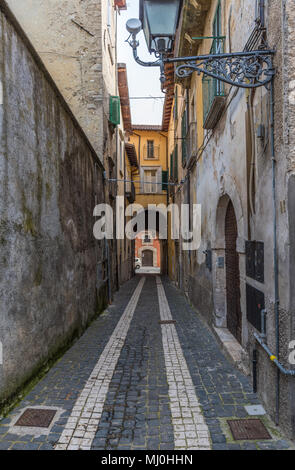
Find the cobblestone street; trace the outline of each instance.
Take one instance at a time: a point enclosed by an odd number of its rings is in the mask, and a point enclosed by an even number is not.
[[[282,436],[266,415],[260,416],[273,439],[253,441],[234,441],[227,420],[250,418],[244,406],[260,404],[248,378],[241,373],[225,358],[214,336],[185,298],[167,279],[155,275],[137,276],[122,287],[116,295],[113,303],[88,329],[85,333],[0,424],[0,449],[25,450],[90,450],[186,450],[211,449],[224,450],[288,449],[293,446]],[[51,409],[58,410],[48,428],[29,427],[16,425],[19,418],[26,408]]]

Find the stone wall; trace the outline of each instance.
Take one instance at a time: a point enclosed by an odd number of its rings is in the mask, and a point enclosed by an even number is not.
[[[27,381],[49,358],[53,357],[87,326],[88,322],[102,309],[106,302],[106,288],[102,279],[97,279],[98,266],[103,260],[102,246],[92,237],[94,205],[104,200],[103,168],[90,143],[27,38],[6,6],[1,1],[0,18],[0,77],[1,91],[0,114],[0,184],[1,190],[0,215],[0,340],[3,345],[3,363],[0,367],[0,402],[2,403]]]

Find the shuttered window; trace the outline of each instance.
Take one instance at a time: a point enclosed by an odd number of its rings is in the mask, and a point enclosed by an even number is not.
[[[119,125],[120,123],[120,98],[117,96],[110,96],[110,102],[109,119],[111,123],[115,125]]]
[[[162,191],[166,191],[168,188],[168,171],[164,171],[163,169],[162,174]]]

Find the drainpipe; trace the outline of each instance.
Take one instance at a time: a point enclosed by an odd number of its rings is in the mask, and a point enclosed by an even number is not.
[[[169,170],[168,153],[168,136],[165,135],[161,133],[159,134],[166,138],[166,166],[168,172]],[[167,188],[167,208],[169,205],[169,196],[168,185]],[[168,176],[169,178],[169,175]]]
[[[265,25],[265,0],[260,0],[259,3],[259,9],[261,25],[263,28]]]
[[[167,182],[169,179],[169,173],[168,154],[168,136],[164,134],[160,133],[165,139],[166,141],[166,168],[168,173],[167,176]],[[168,274],[168,238],[167,240],[166,255],[166,259],[165,274]],[[167,208],[169,205],[169,186],[167,186],[166,191],[166,196]]]
[[[261,336],[254,332],[254,336],[257,341],[265,351],[268,355],[270,360],[277,366],[278,370],[282,372],[284,375],[289,376],[295,377],[295,370],[286,369],[278,360],[276,356],[272,353],[268,347],[263,341],[261,337]]]
[[[274,282],[275,304],[275,323],[276,345],[276,357],[278,361],[279,359],[280,346],[279,341],[279,302],[280,304],[279,295],[279,282],[278,259],[277,230],[276,198],[276,164],[275,153],[274,120],[274,79],[272,79],[270,87],[270,95],[271,141],[272,172],[272,186],[273,208],[273,248],[274,270]],[[280,371],[279,367],[277,372],[276,391],[276,425],[280,424],[279,423],[279,409],[280,387]]]

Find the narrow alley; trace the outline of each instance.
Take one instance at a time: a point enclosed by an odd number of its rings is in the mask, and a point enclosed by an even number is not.
[[[188,450],[209,449],[228,450],[285,449],[293,448],[292,444],[282,437],[267,415],[249,416],[245,406],[256,406],[257,414],[261,414],[260,402],[252,390],[251,382],[225,358],[213,335],[180,291],[175,288],[167,278],[154,275],[137,275],[125,284],[115,296],[113,304],[91,324],[84,334],[49,371],[8,416],[0,422],[0,450],[7,450],[148,450]],[[262,433],[259,439],[234,440],[228,422],[242,419],[245,424],[250,419],[260,419],[266,426],[268,436],[263,436],[264,429],[257,430]]]

